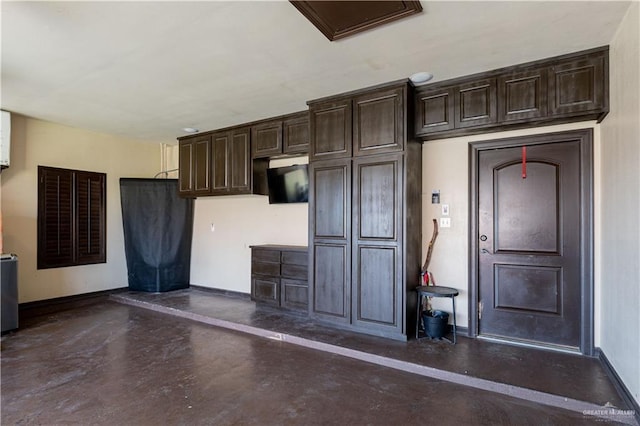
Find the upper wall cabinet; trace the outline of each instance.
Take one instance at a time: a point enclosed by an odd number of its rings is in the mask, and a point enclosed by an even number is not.
[[[608,70],[608,61],[603,55],[580,58],[560,63],[549,68],[549,93],[553,95],[550,101],[550,113],[555,116],[569,115],[577,113],[599,112],[608,105],[608,82],[605,78],[605,66]]]
[[[351,124],[352,116],[352,106],[350,98],[345,98],[324,101],[311,105],[309,110],[311,139],[313,139],[313,143],[310,147],[310,161],[325,159],[342,158],[347,158],[351,157],[352,149],[352,128]]]
[[[257,193],[253,191],[251,159],[250,158],[250,127],[236,128],[223,132],[212,135],[212,189],[210,195],[225,195],[246,194]]]
[[[267,194],[266,172],[270,158],[294,155],[307,155],[309,147],[309,116],[307,110],[262,121],[181,138],[179,140],[179,195],[185,197],[189,197],[246,194]]]
[[[179,195],[185,197],[192,197],[218,195],[253,194],[266,194],[266,169],[268,165],[268,160],[259,160],[251,161],[251,127],[238,127],[215,133],[194,136],[180,139],[179,144]]]
[[[310,150],[310,161],[314,161],[403,151],[405,147],[406,132],[405,115],[407,92],[406,84],[391,83],[380,87],[310,102],[309,117],[312,144]]]
[[[179,141],[179,195],[187,197],[193,197],[209,194],[211,187],[211,137],[208,135],[200,135],[189,138],[183,139]]]
[[[309,144],[309,117],[308,112],[297,113],[258,123],[252,126],[252,158],[264,158],[284,156],[297,154],[302,155],[308,154]]]
[[[255,158],[268,157],[282,154],[282,120],[277,120],[259,124],[252,127],[252,138],[253,142],[252,149],[252,157]]]
[[[353,129],[354,145],[354,155],[359,156],[371,153],[379,153],[400,151],[404,149],[405,128],[404,121],[404,110],[405,104],[403,87],[394,89],[377,91],[355,97],[353,103],[354,125]]]
[[[510,128],[530,126],[537,122],[557,123],[593,119],[602,120],[608,112],[608,47],[606,47],[510,67],[421,87],[415,92],[415,134],[424,139],[431,139],[490,131],[505,130]]]
[[[304,155],[308,155],[309,151],[310,136],[309,135],[309,115],[308,111],[296,114],[293,114],[283,119],[283,154],[290,155],[297,154]]]

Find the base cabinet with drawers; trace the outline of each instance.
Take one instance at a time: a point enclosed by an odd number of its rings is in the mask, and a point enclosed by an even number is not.
[[[304,246],[272,245],[257,245],[251,247],[252,252],[251,261],[251,297],[254,301],[293,310],[308,311],[308,248]]]

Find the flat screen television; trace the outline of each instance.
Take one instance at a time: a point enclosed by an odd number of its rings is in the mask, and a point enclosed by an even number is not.
[[[293,203],[301,203],[308,202],[309,183],[308,172],[308,164],[297,165],[267,169],[267,176],[269,204]]]

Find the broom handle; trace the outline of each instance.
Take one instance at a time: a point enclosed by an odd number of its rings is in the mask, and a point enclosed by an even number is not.
[[[436,219],[433,219],[434,230],[433,231],[432,237],[429,243],[426,257],[425,262],[421,270],[421,276],[422,276],[427,272],[428,268],[431,258],[434,244],[438,235],[438,224]]]

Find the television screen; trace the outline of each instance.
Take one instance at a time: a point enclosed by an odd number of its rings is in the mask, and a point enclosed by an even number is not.
[[[267,176],[269,199],[269,204],[308,202],[309,179],[308,178],[308,164],[267,169]]]

